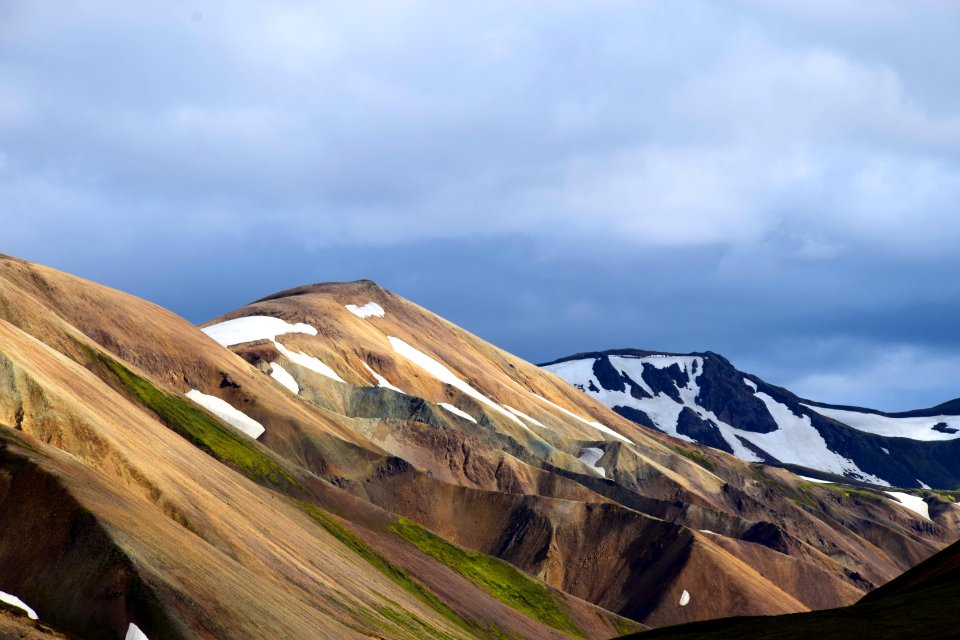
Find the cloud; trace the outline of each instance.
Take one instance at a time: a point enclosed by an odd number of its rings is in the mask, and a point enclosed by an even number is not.
[[[960,355],[944,353],[911,345],[892,345],[872,346],[862,360],[851,363],[838,359],[822,370],[806,374],[789,382],[789,388],[802,397],[830,403],[848,403],[850,398],[856,398],[865,406],[893,411],[904,411],[923,407],[926,399],[937,394],[943,401],[956,395],[956,381],[960,375]],[[848,353],[848,347],[841,346],[839,353]]]
[[[742,244],[770,238],[785,218],[784,203],[803,203],[806,226],[819,225],[835,246],[897,234],[909,242],[919,227],[894,224],[908,212],[938,223],[956,194],[957,166],[948,158],[960,138],[960,123],[955,114],[932,114],[906,92],[897,70],[883,61],[854,59],[837,46],[788,41],[753,18],[693,2],[671,11],[660,5],[608,4],[605,14],[567,5],[545,18],[532,9],[497,4],[454,12],[436,3],[412,2],[384,5],[223,4],[159,4],[145,11],[80,2],[55,12],[31,3],[16,3],[8,15],[5,76],[11,97],[0,104],[30,104],[37,115],[4,140],[5,153],[61,190],[83,191],[91,199],[129,190],[189,226],[198,208],[177,206],[183,197],[214,198],[231,210],[236,226],[254,235],[264,214],[287,230],[330,230],[319,243],[374,244],[474,234],[543,234],[549,242],[627,237],[640,248],[652,245]],[[31,215],[61,219],[55,208],[38,207]],[[590,38],[582,25],[601,27],[604,39]]]
[[[801,353],[803,341],[844,336],[851,354],[857,334],[877,345],[960,350],[959,344],[902,310],[933,307],[945,317],[960,309],[952,276],[960,266],[955,204],[960,198],[960,94],[951,64],[959,9],[947,3],[849,2],[648,2],[451,4],[428,0],[394,2],[167,2],[141,6],[80,0],[60,6],[14,0],[0,14],[0,192],[3,250],[123,284],[198,319],[214,310],[209,299],[164,283],[164,271],[205,288],[226,287],[238,304],[263,294],[262,287],[344,277],[378,276],[459,314],[448,293],[464,286],[494,310],[459,315],[472,328],[537,360],[610,344],[674,349],[715,348],[778,372],[784,381],[822,374],[819,365],[777,354],[779,344]],[[266,267],[253,259],[269,251],[290,257]],[[449,277],[438,265],[459,264]]]

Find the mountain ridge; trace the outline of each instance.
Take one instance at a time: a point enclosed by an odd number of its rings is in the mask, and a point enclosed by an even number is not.
[[[38,464],[52,472],[89,520],[109,529],[114,551],[155,596],[136,590],[102,610],[110,636],[120,637],[134,623],[152,640],[165,637],[452,637],[604,638],[635,629],[737,614],[774,614],[847,604],[960,537],[953,506],[922,518],[882,492],[846,493],[636,425],[556,377],[369,281],[299,287],[228,312],[199,328],[153,303],[33,263],[0,259],[0,432],[10,457],[0,456],[0,515],[48,513],[53,494],[10,489]],[[76,589],[75,607],[54,597],[62,575],[53,561],[19,539],[43,539],[44,521],[21,515],[18,539],[0,534],[0,589],[35,606],[43,622],[82,638],[94,636],[81,614],[89,589]],[[98,580],[109,574],[93,563],[75,567]],[[31,575],[14,575],[14,566],[37,566]],[[169,625],[143,614],[148,603]],[[262,428],[247,432],[238,413]]]
[[[856,411],[894,418],[923,417],[934,416],[944,412],[950,412],[960,415],[960,397],[948,400],[929,407],[899,411],[885,411],[857,405],[823,402],[797,396],[802,403],[828,408]],[[546,367],[570,361],[614,355],[627,355],[640,357],[659,356],[707,356],[714,357],[733,366],[732,362],[720,353],[712,350],[684,352],[676,352],[640,349],[629,347],[589,351],[584,351],[536,364],[540,367]],[[746,372],[742,372],[745,377],[762,380],[758,375]],[[787,391],[785,386],[777,385],[764,381],[767,385]]]
[[[960,463],[955,462],[960,446],[954,435],[960,433],[960,411],[955,415],[943,415],[940,410],[960,409],[959,401],[949,401],[931,408],[897,413],[887,413],[840,405],[811,402],[754,375],[737,370],[729,360],[711,351],[677,354],[635,349],[621,349],[575,354],[541,365],[635,422],[730,452],[748,460],[760,460],[775,464],[791,464],[847,476],[878,485],[951,488],[960,484]],[[775,437],[778,432],[792,432],[793,443]],[[899,433],[897,425],[905,425],[914,431]],[[810,445],[805,451],[799,443]]]

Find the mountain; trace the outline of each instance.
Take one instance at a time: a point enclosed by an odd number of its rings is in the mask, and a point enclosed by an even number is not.
[[[150,302],[32,263],[0,256],[0,601],[0,634],[11,627],[24,637],[126,638],[605,638],[639,629],[733,615],[772,615],[847,605],[959,538],[960,514],[954,504],[928,497],[926,517],[880,491],[810,483],[791,473],[641,427],[564,382],[369,281],[310,285],[268,296],[197,327]]]
[[[676,354],[626,349],[572,355],[542,366],[625,417],[681,439],[713,446],[748,461],[787,465],[799,471],[814,470],[874,485],[922,488],[951,488],[960,486],[960,400],[954,400],[929,409],[899,413],[885,413],[865,408],[831,405],[803,399],[783,388],[771,385],[756,376],[739,371],[727,360],[714,352]]]
[[[789,615],[764,617],[741,617],[680,625],[624,637],[652,640],[805,640],[812,637],[829,638],[837,640],[857,640],[866,637],[876,640],[902,640],[910,638],[923,638],[927,640],[952,640],[958,636],[956,625],[960,618],[952,605],[960,596],[960,544],[955,543],[887,584],[870,593],[854,605],[843,608]]]

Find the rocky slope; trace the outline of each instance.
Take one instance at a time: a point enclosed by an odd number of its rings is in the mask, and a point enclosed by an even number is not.
[[[709,621],[676,626],[625,637],[649,640],[804,640],[815,637],[843,640],[858,640],[865,637],[878,640],[902,640],[910,638],[923,638],[927,640],[951,640],[958,637],[956,624],[960,619],[953,605],[960,596],[960,544],[955,543],[889,583],[870,593],[853,606],[807,613],[759,618],[747,617]]]
[[[849,604],[958,537],[955,506],[930,503],[927,518],[882,493],[809,483],[791,474],[637,426],[551,374],[521,360],[370,282],[314,285],[282,292],[226,314],[200,329],[149,302],[34,264],[0,257],[0,591],[18,597],[36,611],[42,624],[76,638],[120,638],[137,628],[150,638],[327,638],[608,637],[635,629],[733,615],[786,613]]]
[[[573,355],[542,366],[631,420],[685,440],[702,443],[734,454],[744,460],[797,466],[878,485],[921,488],[952,488],[960,485],[960,401],[952,401],[927,410],[891,414],[863,408],[835,406],[802,399],[785,389],[771,385],[756,376],[738,371],[729,361],[715,353],[670,354],[635,350],[619,350]]]

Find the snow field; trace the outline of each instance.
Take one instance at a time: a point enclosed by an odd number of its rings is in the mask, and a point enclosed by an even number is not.
[[[345,308],[354,315],[360,318],[377,317],[385,317],[385,310],[377,303],[371,301],[361,306],[350,304],[345,305]]]
[[[582,462],[601,476],[606,477],[605,468],[595,465],[604,454],[603,449],[595,447],[587,447],[582,449],[578,458]]]
[[[206,409],[232,426],[255,439],[264,433],[265,429],[261,424],[235,408],[225,401],[215,396],[205,394],[193,388],[185,394],[187,398]]]
[[[518,417],[494,402],[457,376],[441,363],[398,338],[391,336],[387,337],[395,352],[412,362],[440,381],[457,389],[525,428],[528,428]]]
[[[906,493],[894,491],[885,491],[885,493],[895,498],[895,500],[908,509],[916,513],[927,520],[931,520],[929,514],[929,508],[922,498]]]
[[[26,613],[29,619],[34,620],[38,620],[38,616],[34,610],[25,603],[18,597],[0,590],[0,601],[22,610]]]
[[[287,388],[297,396],[299,393],[299,385],[290,373],[283,368],[282,366],[275,362],[270,362],[271,370],[270,375],[282,385]]]
[[[384,377],[377,372],[365,362],[362,363],[367,370],[375,379],[379,387],[390,389],[399,393],[405,393],[400,389],[393,385]]]
[[[477,424],[477,420],[466,412],[451,404],[442,402],[437,404],[447,411],[468,420],[473,423]]]

